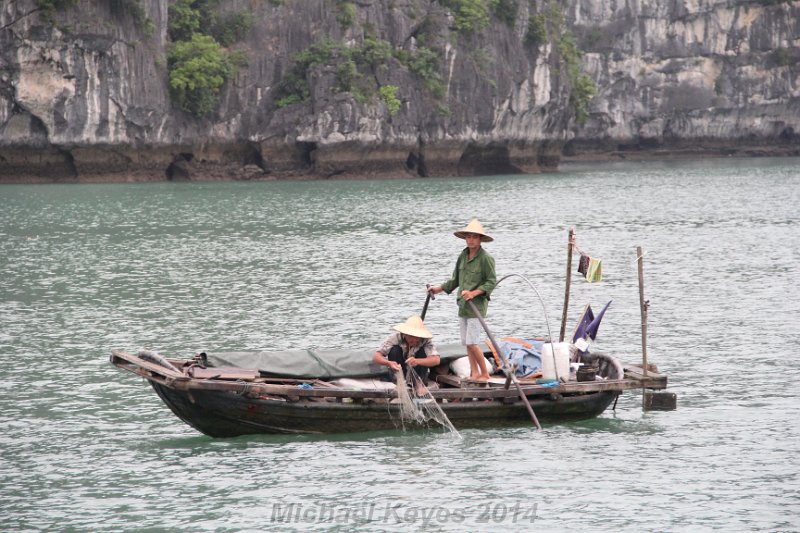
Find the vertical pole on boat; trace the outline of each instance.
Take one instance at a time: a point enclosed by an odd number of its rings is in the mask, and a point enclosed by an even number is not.
[[[644,297],[643,252],[642,247],[638,246],[636,250],[637,256],[638,277],[639,295],[641,318],[642,346],[642,363],[643,375],[646,379],[648,370],[647,355],[647,318],[649,303]],[[643,390],[643,407],[645,403],[645,395]]]
[[[575,237],[573,226],[569,230],[568,247],[567,260],[566,277],[564,302],[560,332],[559,337],[559,342],[563,342],[565,337],[570,291],[571,282],[572,260],[572,255]]]
[[[526,407],[532,420],[536,426],[538,430],[542,429],[540,424],[527,398],[514,374],[514,369],[509,366],[508,362],[499,345],[495,340],[482,315],[472,300],[466,300],[473,313],[478,319],[494,348],[495,352],[500,358],[507,373],[507,379],[510,379],[515,385],[518,391],[519,396]]]

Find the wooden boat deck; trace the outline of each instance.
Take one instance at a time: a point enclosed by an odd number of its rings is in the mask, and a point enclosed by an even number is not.
[[[251,397],[279,396],[295,402],[303,399],[324,398],[340,399],[395,398],[397,393],[392,390],[368,390],[336,387],[322,380],[256,377],[259,372],[249,369],[195,368],[184,374],[121,351],[113,351],[111,357],[111,363],[120,368],[128,370],[149,380],[180,391],[227,391]],[[540,396],[556,394],[567,395],[584,393],[613,391],[620,392],[633,389],[666,389],[668,376],[651,371],[644,373],[641,366],[629,364],[624,366],[624,378],[617,380],[602,380],[587,382],[570,382],[547,386],[519,380],[525,396]],[[436,381],[443,386],[430,392],[435,399],[453,399],[466,397],[484,399],[516,399],[519,394],[515,387],[505,387],[505,378],[495,378],[485,384],[480,384],[449,375],[436,376]],[[184,360],[170,360],[172,364],[180,365]]]

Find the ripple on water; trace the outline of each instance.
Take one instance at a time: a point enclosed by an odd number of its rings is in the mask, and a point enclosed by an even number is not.
[[[795,194],[800,182],[795,159],[724,162],[573,167],[554,175],[429,180],[44,186],[8,186],[0,191],[0,348],[6,372],[0,388],[0,520],[8,530],[310,530],[561,531],[798,530],[798,430],[790,419],[797,406],[796,336],[799,223]],[[110,349],[148,346],[170,355],[188,355],[200,349],[353,348],[369,353],[394,324],[422,308],[425,283],[441,283],[450,273],[461,244],[451,234],[473,216],[479,216],[496,240],[486,247],[497,258],[498,274],[522,273],[537,285],[543,304],[520,281],[503,281],[493,296],[489,320],[497,335],[541,333],[558,330],[563,294],[564,249],[568,226],[577,227],[579,246],[604,261],[604,282],[591,285],[573,277],[570,325],[585,303],[598,308],[613,299],[598,338],[598,348],[638,362],[640,343],[635,247],[644,246],[646,290],[650,303],[648,352],[678,394],[678,411],[642,413],[640,392],[625,392],[616,408],[593,420],[545,427],[540,433],[528,426],[463,432],[463,441],[441,432],[387,432],[330,436],[257,436],[215,441],[179,422],[140,378],[119,372],[106,363]],[[433,301],[426,322],[442,342],[457,341],[453,297]],[[291,503],[338,513],[329,521],[275,521]]]

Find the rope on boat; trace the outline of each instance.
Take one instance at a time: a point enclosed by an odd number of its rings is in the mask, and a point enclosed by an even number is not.
[[[241,380],[237,380],[236,383],[239,383],[243,385],[242,390],[236,393],[237,394],[241,396],[243,396],[247,395],[250,391],[252,383],[247,381]]]
[[[511,277],[518,277],[524,280],[533,290],[537,296],[540,302],[542,307],[547,329],[548,333],[549,342],[553,343],[552,342],[553,337],[551,331],[548,317],[544,302],[539,292],[530,280],[524,276],[520,274],[513,273],[502,277],[502,278],[495,283],[498,285],[504,280]]]
[[[512,273],[505,276],[498,280],[496,285],[498,285],[507,278],[516,276],[524,280],[533,290],[537,296],[541,304],[547,328],[548,336],[545,343],[550,343],[553,362],[553,367],[555,370],[558,366],[556,360],[556,352],[552,334],[546,309],[544,302],[539,292],[530,280],[521,274]],[[509,376],[513,375],[514,369],[508,369],[513,374],[509,374]],[[495,348],[500,350],[499,346]],[[557,372],[555,376],[558,376]],[[537,425],[538,427],[538,420]]]

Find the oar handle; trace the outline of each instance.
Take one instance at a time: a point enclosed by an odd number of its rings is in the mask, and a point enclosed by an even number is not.
[[[430,300],[435,299],[435,297],[430,291],[431,284],[426,284],[426,288],[428,289],[426,298],[422,311],[420,315],[420,318],[424,321],[427,311]]]
[[[514,373],[514,369],[509,368],[508,363],[499,345],[495,340],[482,315],[472,300],[466,300],[470,307],[474,315],[478,318],[490,341],[494,347],[495,353],[497,353],[506,368],[507,376],[515,385],[518,391],[520,397],[527,409],[532,420],[538,429],[542,429],[533,409],[523,391]]]

